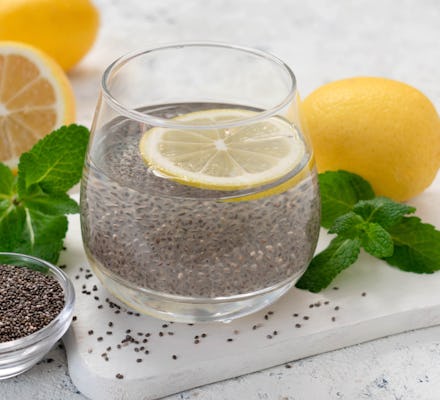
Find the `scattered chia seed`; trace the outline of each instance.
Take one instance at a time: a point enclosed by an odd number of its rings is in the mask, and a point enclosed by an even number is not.
[[[93,335],[94,331],[93,330],[89,330],[88,333],[89,335]]]
[[[335,306],[334,309],[335,310],[337,311],[341,308],[339,306]]]
[[[159,333],[160,338],[161,337],[165,336],[164,335],[164,334],[161,330]]]
[[[200,340],[199,339],[195,339],[194,342],[194,344],[199,344],[200,342]]]
[[[328,305],[330,302],[328,300],[323,303],[326,305]]]
[[[339,287],[333,287],[333,290],[339,290]]]
[[[304,316],[303,319],[305,320],[309,320],[309,316]]]
[[[287,364],[286,363],[285,368],[289,369],[293,367],[289,364]]]
[[[231,342],[234,340],[232,338],[228,338],[227,341],[227,342]]]
[[[73,322],[77,321],[77,317],[75,314],[72,319]]]
[[[103,336],[102,338],[101,336],[97,338],[97,342],[98,340],[99,342],[103,340]]]
[[[125,376],[120,373],[119,373],[114,376],[118,379],[123,379],[124,377]]]
[[[361,295],[364,297],[367,295],[366,291],[365,293],[364,291]]]
[[[206,333],[202,333],[201,336],[203,338],[207,337],[207,334]]]
[[[295,325],[296,328],[301,328],[301,324],[298,323],[296,324]]]
[[[331,319],[333,323],[334,322],[336,321],[336,317],[333,316]]]
[[[29,335],[43,328],[47,325],[59,314],[65,305],[63,289],[55,278],[27,268],[4,264],[0,264],[0,343],[18,339]]]
[[[269,334],[265,337],[268,339],[272,339],[272,335]]]
[[[108,326],[111,327],[113,327],[113,322],[109,321],[111,322],[108,322]]]
[[[137,364],[138,363],[141,363],[143,360],[140,358],[136,359]]]
[[[175,360],[177,360],[177,355],[172,355],[172,359]]]
[[[298,313],[294,313],[293,316],[293,317],[297,317],[300,315]]]

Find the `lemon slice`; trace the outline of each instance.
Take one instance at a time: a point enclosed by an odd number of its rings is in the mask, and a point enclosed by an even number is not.
[[[305,145],[297,131],[288,121],[280,117],[272,117],[265,120],[236,127],[217,129],[185,130],[157,127],[145,132],[140,142],[140,151],[144,161],[154,169],[171,177],[181,183],[213,190],[238,190],[260,186],[273,182],[291,172],[302,160],[306,152]],[[172,120],[198,126],[219,124],[256,116],[257,112],[241,109],[212,109],[185,114],[177,117]]]
[[[21,43],[0,41],[0,161],[11,167],[16,167],[20,156],[23,152],[27,151],[40,139],[61,125],[72,123],[75,118],[75,99],[73,91],[68,79],[61,67],[47,55],[35,48]]]

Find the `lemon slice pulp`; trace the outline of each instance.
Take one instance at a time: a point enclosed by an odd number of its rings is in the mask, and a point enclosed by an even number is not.
[[[305,145],[300,135],[290,122],[280,117],[272,117],[265,120],[229,128],[197,129],[190,130],[155,127],[144,133],[140,142],[140,152],[147,165],[181,183],[206,189],[219,190],[238,190],[260,186],[276,181],[290,172],[302,161],[306,151]],[[210,109],[181,115],[172,120],[200,126],[212,125],[255,116],[257,112],[241,109]]]

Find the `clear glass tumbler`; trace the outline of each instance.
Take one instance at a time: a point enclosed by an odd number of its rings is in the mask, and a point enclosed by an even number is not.
[[[289,67],[274,56],[252,49],[217,43],[183,43],[151,48],[121,57],[107,68],[102,78],[102,94],[96,110],[81,189],[81,217],[83,241],[88,258],[98,277],[115,296],[136,310],[165,320],[185,322],[226,321],[254,312],[274,302],[292,286],[305,270],[314,252],[319,232],[320,202],[312,149],[301,124],[295,78]]]

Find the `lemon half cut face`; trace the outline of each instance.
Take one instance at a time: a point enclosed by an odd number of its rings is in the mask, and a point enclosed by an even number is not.
[[[294,126],[284,118],[278,116],[236,127],[189,130],[156,127],[145,132],[140,141],[140,152],[146,164],[156,170],[183,184],[211,190],[239,190],[262,186],[278,180],[296,168],[302,161],[306,152],[306,147],[300,135]],[[214,126],[226,121],[249,118],[256,115],[255,111],[240,109],[210,109],[177,116],[172,120],[200,126]]]

